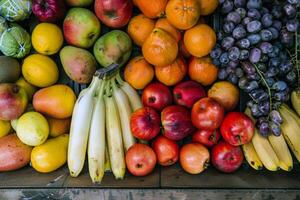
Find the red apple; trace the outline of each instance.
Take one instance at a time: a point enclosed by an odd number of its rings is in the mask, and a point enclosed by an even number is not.
[[[182,105],[187,107],[190,108],[192,107],[194,103],[198,101],[200,99],[206,96],[206,94],[204,88],[198,83],[194,81],[187,81],[179,84],[174,88],[173,93],[174,99],[176,104]]]
[[[154,150],[157,157],[158,163],[163,166],[168,166],[172,165],[178,161],[179,153],[179,149],[178,144],[174,141],[169,139],[164,136],[160,135],[153,141],[152,146],[153,150]]]
[[[190,113],[188,109],[182,106],[176,105],[172,105],[174,106],[169,106],[163,109],[162,113],[161,114],[161,119],[163,127],[163,134],[168,138],[174,140],[180,140],[191,134],[195,129],[192,123]]]
[[[211,147],[217,144],[220,139],[220,133],[218,129],[212,131],[210,130],[199,130],[194,133],[192,139],[193,142],[198,142],[206,146],[207,147]]]
[[[239,112],[229,112],[225,117],[222,123],[221,128],[221,133],[225,141],[226,141],[232,145],[236,146],[244,144],[250,142],[253,136],[255,127],[253,122],[248,116],[243,113]]]
[[[144,144],[141,144],[137,143],[132,146],[129,149],[126,154],[126,165],[129,172],[135,176],[144,176],[152,172],[156,164],[156,156],[153,150],[148,146]]]
[[[210,158],[210,155],[208,150],[206,147],[199,143],[191,143],[183,146],[180,151],[180,163],[183,169],[187,172],[191,174],[198,174],[204,171],[208,166]]]
[[[28,98],[25,90],[17,85],[15,84],[11,84],[3,83],[1,84],[0,85],[0,120],[11,120],[19,118],[21,115],[25,110],[28,102]]]
[[[95,8],[95,12],[98,18],[106,25],[113,28],[119,28],[125,26],[129,21],[132,15],[132,11],[133,7],[131,0],[96,0],[94,8]]]
[[[133,136],[139,139],[145,140],[147,141],[153,139],[160,131],[160,117],[158,113],[153,109],[149,107],[144,107],[135,111],[131,116],[130,125]]]
[[[65,7],[64,0],[33,0],[32,5],[32,11],[37,18],[41,21],[46,22],[54,22],[58,20],[63,18],[66,10]]]
[[[192,118],[192,121],[195,127],[202,130],[214,130],[218,128],[222,122],[222,121],[224,117],[224,110],[223,108],[218,102],[211,98],[206,97],[201,99],[194,104],[192,110],[191,114]]]
[[[164,85],[160,83],[151,83],[143,90],[142,97],[142,101],[144,105],[144,106],[148,106],[160,111],[167,106],[172,104],[172,96],[170,91],[167,86]]]
[[[243,153],[240,147],[231,145],[225,141],[221,141],[221,142],[214,146],[211,153],[212,159],[212,163],[214,167],[223,172],[230,173],[235,171],[240,167],[242,163],[244,158]]]

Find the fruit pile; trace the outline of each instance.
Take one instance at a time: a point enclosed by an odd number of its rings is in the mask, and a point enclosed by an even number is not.
[[[30,164],[38,172],[49,173],[67,164],[72,177],[78,177],[82,171],[86,158],[92,183],[101,183],[106,171],[111,171],[117,179],[123,179],[127,170],[135,176],[144,176],[152,172],[156,165],[169,166],[178,162],[185,171],[191,174],[201,174],[210,164],[221,172],[232,173],[240,168],[245,158],[251,167],[257,170],[261,169],[290,171],[294,167],[291,151],[300,162],[300,116],[299,15],[300,1],[272,2],[265,0],[152,0],[150,4],[144,0],[1,0],[0,8],[0,63],[0,171],[16,170]],[[206,23],[216,10],[220,12],[221,30],[215,30]],[[248,108],[241,113],[238,109],[240,93],[239,88],[249,95]]]

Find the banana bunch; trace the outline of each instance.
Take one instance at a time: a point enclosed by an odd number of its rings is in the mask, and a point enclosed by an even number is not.
[[[291,97],[291,101],[294,109],[300,117],[300,90],[299,88],[297,89],[293,91],[292,90]]]
[[[128,83],[124,82],[118,73],[112,77],[95,75],[89,87],[81,91],[74,108],[70,131],[70,135],[68,157],[68,165],[71,176],[77,177],[83,169],[86,153],[88,154],[88,165],[90,177],[94,183],[100,183],[104,175],[105,171],[111,170],[116,179],[123,179],[126,170],[125,161],[125,152],[136,142],[131,132],[130,125],[130,117],[132,112],[142,107],[141,99],[137,93]]]
[[[287,171],[293,170],[293,162],[292,157],[287,144],[283,135],[277,137],[271,134],[267,138],[260,135],[256,128],[251,142],[242,146],[245,157],[247,161],[251,167],[257,170],[262,170],[263,166],[267,169],[271,171],[276,171],[280,169]],[[253,120],[254,120],[251,115],[248,109],[244,112]],[[284,125],[284,121],[283,123],[282,125]]]

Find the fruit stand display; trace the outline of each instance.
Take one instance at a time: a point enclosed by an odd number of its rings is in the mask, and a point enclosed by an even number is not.
[[[154,0],[150,2],[141,0],[1,0],[0,5],[0,128],[0,168],[1,188],[149,188],[155,189],[174,188],[231,189],[235,188],[254,189],[300,189],[299,171],[300,151],[300,93],[299,32],[300,0],[276,1],[264,0]]]

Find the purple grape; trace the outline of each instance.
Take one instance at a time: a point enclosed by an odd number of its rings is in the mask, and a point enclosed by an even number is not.
[[[270,130],[268,122],[266,121],[267,122],[262,122],[262,123],[258,125],[259,133],[264,137],[268,137]]]
[[[272,5],[272,8],[271,12],[272,16],[276,18],[276,19],[280,19],[281,18],[283,14],[281,8],[281,6],[279,5],[274,5],[273,7]]]
[[[288,47],[292,47],[294,44],[294,38],[292,33],[286,30],[282,30],[280,35],[280,39],[283,44]]]
[[[260,14],[263,15],[269,13],[269,11],[266,7],[262,7],[260,10]],[[266,0],[264,0],[264,1],[265,1]],[[273,0],[271,0],[271,1],[272,1]]]
[[[268,69],[267,68],[266,64],[262,63],[257,63],[256,65],[259,70],[263,72],[264,72]]]
[[[268,71],[265,73],[265,77],[270,78],[271,78],[275,77],[278,73],[279,72],[277,68],[273,67],[269,67]]]
[[[259,62],[261,57],[261,50],[257,48],[254,48],[250,50],[250,53],[249,58],[250,62],[255,63]]]
[[[244,17],[246,18],[243,18],[242,23],[242,25],[246,26],[248,23],[252,21],[252,19],[248,17]]]
[[[297,78],[297,76],[295,72],[294,71],[290,71],[286,76],[286,79],[289,84],[294,84],[296,82]]]
[[[239,80],[238,84],[239,88],[244,89],[245,89],[245,88],[248,83],[248,81],[246,77],[241,77]]]
[[[230,37],[226,37],[222,40],[221,45],[225,50],[228,50],[233,46],[235,41],[234,38]]]
[[[279,36],[279,32],[276,28],[272,27],[270,27],[266,30],[269,30],[272,34],[272,40],[277,39]]]
[[[223,39],[225,34],[221,31],[217,33],[217,40],[220,41]]]
[[[247,77],[249,80],[259,81],[260,80],[260,76],[256,73],[254,74],[248,74]]]
[[[232,61],[232,60],[228,63],[228,67],[235,68],[239,65],[239,61]]]
[[[270,118],[272,122],[274,122],[276,124],[280,125],[283,121],[283,120],[280,114],[277,110],[272,110],[269,115]]]
[[[226,52],[222,53],[219,59],[222,65],[223,64],[228,64],[230,60],[229,59],[228,54],[229,53]]]
[[[221,80],[225,80],[226,79],[228,75],[225,69],[220,69],[218,72],[218,78]]]
[[[258,106],[259,105],[255,104],[251,107],[251,112],[253,117],[257,118],[263,116],[263,114],[259,111]]]
[[[294,5],[290,4],[285,4],[287,5],[284,5],[283,9],[286,15],[290,18],[292,18],[296,16],[297,10]]]
[[[239,24],[241,21],[241,17],[238,12],[234,11],[232,12],[231,12],[227,15],[226,20],[230,22],[233,22],[235,24]]]
[[[264,54],[263,53],[260,59],[260,62],[264,62],[263,63],[267,62],[269,58],[268,55]]]
[[[259,20],[261,17],[261,16],[260,12],[256,9],[249,9],[247,13],[247,16],[253,19]]]
[[[274,94],[274,98],[276,101],[285,102],[289,100],[289,93],[285,91],[279,91],[281,92],[277,92]]]
[[[253,100],[249,100],[246,104],[248,108],[249,106],[249,108],[253,107],[254,103],[255,104]]]
[[[248,74],[255,74],[256,70],[252,63],[245,61],[246,62],[241,62],[241,66],[245,73]]]
[[[282,27],[282,25],[281,21],[277,20],[274,20],[273,23],[273,27],[277,29],[277,31],[280,31]]]
[[[236,47],[232,47],[231,49],[230,47],[228,54],[230,56],[228,56],[230,60],[235,61],[237,61],[239,58],[240,54],[240,50]]]
[[[222,5],[221,10],[222,13],[226,14],[232,11],[234,7],[234,5],[232,1],[230,0],[225,0]]]
[[[258,101],[265,101],[269,99],[269,97],[268,93],[265,92],[263,93],[258,97]]]
[[[276,46],[273,45],[273,51],[269,53],[268,52],[268,56],[271,58],[274,58],[278,56],[280,52],[280,49]]]
[[[291,4],[295,4],[294,5],[300,4],[300,0],[289,0],[287,1]]]
[[[235,39],[240,39],[245,37],[247,33],[245,29],[244,28],[239,26],[240,27],[237,27],[233,30],[232,35]]]
[[[248,49],[250,46],[250,41],[248,39],[244,38],[245,39],[242,39],[236,42],[236,45],[241,48]]]
[[[299,26],[299,22],[294,19],[292,20],[288,20],[286,24],[286,27],[288,31],[292,32],[296,32]]]
[[[281,63],[280,58],[276,57],[272,58],[269,60],[269,66],[272,67],[279,67],[280,63]]]
[[[214,58],[213,57],[212,62],[215,66],[220,66],[221,64],[218,58]]]
[[[270,126],[270,129],[273,135],[276,136],[280,136],[281,134],[281,132],[280,125],[276,124],[271,122],[269,126]]]
[[[268,41],[272,40],[273,36],[271,31],[266,29],[264,29],[260,31],[260,34],[262,41]]]
[[[283,90],[287,89],[288,86],[287,85],[284,81],[279,81],[275,82],[275,83],[272,87],[273,90],[280,91],[285,91]]]
[[[234,0],[234,3],[235,7],[240,8],[242,8],[246,6],[246,0]]]
[[[253,99],[257,100],[264,92],[264,90],[260,89],[256,89],[258,90],[254,90],[250,92],[250,97],[251,95]]]
[[[266,81],[268,86],[271,87],[275,82],[276,81],[272,78],[267,78],[265,79]]]
[[[251,34],[247,36],[247,38],[250,42],[251,46],[252,45],[258,44],[261,40],[261,36],[258,34]]]
[[[246,16],[247,12],[244,8],[239,7],[235,10],[238,14],[239,12],[240,17],[243,18]]]
[[[256,20],[252,21],[247,24],[247,31],[250,33],[255,33],[261,30],[262,25],[260,24],[262,23]]]
[[[258,108],[260,112],[264,115],[268,115],[268,114],[270,110],[270,106],[269,101],[260,101],[258,104]]]
[[[227,67],[226,70],[227,74],[229,74],[234,73],[235,69],[230,67]]]
[[[258,82],[256,81],[250,81],[252,82],[248,82],[246,85],[244,90],[247,92],[251,92],[251,91],[256,89],[259,88]]]
[[[225,22],[223,25],[223,31],[226,33],[231,33],[235,27],[234,23],[232,22]]]
[[[261,44],[260,42],[259,48],[261,49],[262,53],[267,54],[273,51],[273,47],[271,43],[267,42],[262,42]]]
[[[247,8],[250,9],[252,8],[256,9],[260,9],[262,6],[262,0],[248,0],[247,4]]]
[[[219,58],[222,52],[221,48],[217,47],[215,47],[210,53],[210,57],[213,58]]]
[[[241,60],[245,60],[249,58],[249,51],[247,50],[241,50],[239,59]]]
[[[279,71],[283,74],[285,74],[292,70],[293,66],[294,65],[290,62],[292,61],[286,61],[282,62],[279,66]]]
[[[240,68],[236,68],[235,71],[235,75],[239,78],[243,77],[244,73],[242,69]]]
[[[261,21],[264,27],[270,27],[273,23],[273,18],[271,14],[267,13],[263,15]]]

